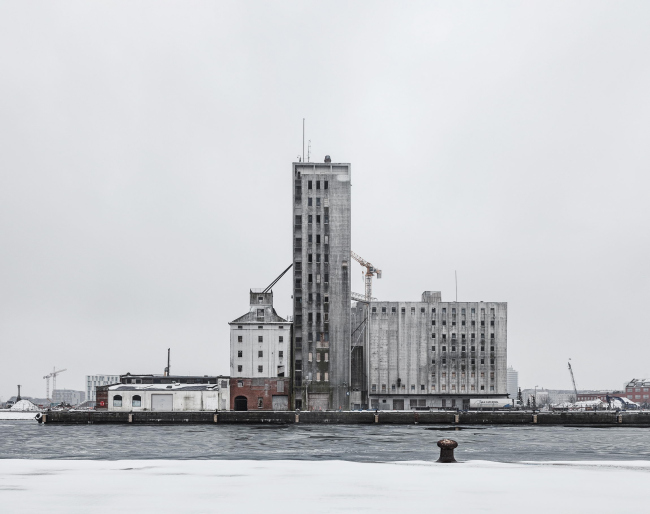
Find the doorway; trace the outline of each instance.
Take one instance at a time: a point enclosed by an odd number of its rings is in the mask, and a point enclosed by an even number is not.
[[[234,406],[234,410],[237,411],[246,411],[248,410],[247,405],[247,398],[244,396],[237,396],[235,399]]]

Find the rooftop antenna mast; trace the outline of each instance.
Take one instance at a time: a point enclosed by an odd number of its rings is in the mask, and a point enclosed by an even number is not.
[[[164,376],[170,376],[170,348],[168,348],[168,357],[167,366],[164,371]]]
[[[304,161],[305,139],[305,118],[303,118],[303,123],[302,146],[302,162],[306,162]]]
[[[307,158],[307,162],[310,162],[311,144],[311,140],[309,140],[308,143],[308,149]]]
[[[457,272],[455,269],[455,281],[456,299],[456,304],[458,300],[458,294],[457,296],[458,291],[457,280]]]

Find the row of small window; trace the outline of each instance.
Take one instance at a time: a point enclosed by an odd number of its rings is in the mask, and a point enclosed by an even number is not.
[[[315,189],[318,190],[321,188],[321,181],[316,179],[315,184],[316,185]],[[323,182],[323,189],[327,190],[328,188],[328,181],[326,180],[324,181]],[[308,180],[308,189],[312,189],[313,184],[313,180]]]
[[[258,343],[262,343],[264,342],[264,338],[262,335],[258,335]],[[242,343],[243,341],[243,336],[237,336],[238,339],[237,340],[238,343]],[[283,336],[278,336],[278,341],[279,343],[283,343]]]
[[[322,360],[325,362],[329,362],[329,352],[316,352],[316,362],[321,362],[321,353],[322,355]],[[309,351],[308,356],[308,362],[312,362],[313,358],[313,353]]]
[[[315,235],[315,241],[316,245],[321,244],[321,234],[313,234],[308,234],[307,243],[312,244],[314,241],[314,235]],[[302,237],[295,237],[295,244],[296,248],[302,247]],[[329,235],[324,235],[322,238],[323,244],[328,245],[329,243]]]
[[[441,379],[447,379],[447,372],[441,372]],[[457,376],[457,372],[451,372],[451,378],[456,380]],[[495,373],[490,371],[490,380],[495,380]],[[480,372],[480,378],[485,380],[485,372]],[[460,378],[464,380],[466,377],[466,373],[462,372]],[[470,373],[470,378],[476,378],[476,374],[473,372]],[[435,373],[432,373],[432,379],[435,379]]]
[[[317,311],[316,315],[315,320],[317,324],[321,323],[321,313]],[[314,319],[313,314],[314,313],[310,312],[308,314],[308,322],[309,324],[313,323]],[[323,322],[328,323],[329,321],[329,313],[324,313],[322,317],[323,318]]]
[[[321,343],[329,343],[329,332],[325,331],[326,332],[307,332],[307,340],[310,344],[315,340]],[[296,343],[302,343],[302,337],[297,335],[296,339]]]
[[[457,340],[457,336],[456,332],[451,334],[451,339],[453,340]],[[447,334],[443,333],[441,336],[442,339],[445,340],[447,339]],[[494,333],[490,333],[490,338],[491,340],[495,339],[495,335]],[[485,339],[485,335],[486,334],[482,333],[480,335],[480,339],[483,340]],[[466,338],[466,334],[461,334],[461,340],[465,340]],[[475,338],[475,333],[471,333],[471,335],[470,339],[474,340],[476,337]],[[432,333],[432,339],[436,339],[436,333]]]
[[[307,281],[309,284],[313,283],[314,279],[313,274],[309,273],[307,276]],[[323,282],[328,283],[329,281],[329,274],[324,272],[323,277]],[[321,275],[319,274],[315,274],[316,276],[316,283],[320,283],[321,281]],[[297,281],[296,279],[296,283],[298,283],[300,279],[298,279]]]
[[[240,372],[244,371],[243,370],[243,366],[242,365],[238,365],[237,367],[237,371]],[[259,365],[258,368],[258,373],[263,373],[263,365]]]
[[[142,403],[141,396],[137,395],[133,395],[131,402],[132,407],[141,407]],[[113,398],[113,406],[116,407],[122,407],[123,403],[123,399],[121,395],[115,395]]]
[[[641,392],[643,389],[643,392],[648,392],[650,389],[646,387],[642,388],[638,388],[627,388],[627,392],[631,392],[635,391],[636,392]]]
[[[268,329],[275,328],[272,326],[266,327],[259,325],[261,326],[257,326],[257,329]],[[242,330],[244,326],[240,325],[236,328],[238,328],[238,330]],[[281,325],[277,327],[277,328],[281,330],[285,328]]]
[[[441,312],[444,317],[447,313],[447,309],[442,307]],[[495,316],[495,309],[491,307],[490,312],[491,316]],[[455,320],[456,308],[452,308],[452,316]],[[485,308],[481,308],[481,316],[484,317],[485,315]],[[387,307],[382,307],[381,313],[387,313]],[[411,306],[411,314],[415,314],[416,308]],[[420,311],[423,315],[426,311],[425,307],[421,307]],[[396,313],[396,307],[391,307],[391,313]],[[401,313],[405,314],[407,308],[403,307],[401,309]],[[436,314],[436,308],[432,308],[431,314],[434,315]],[[464,316],[467,310],[462,307],[461,312]],[[377,312],[377,308],[372,306],[372,313]],[[471,308],[471,314],[475,314],[475,308]]]
[[[319,304],[321,303],[321,293],[316,291],[315,295],[316,303]],[[307,297],[308,301],[309,304],[313,303],[314,298],[314,294],[310,292],[309,292]],[[329,296],[327,293],[322,295],[324,305],[329,303]],[[301,305],[302,303],[302,297],[298,296],[296,298],[296,304]]]
[[[314,264],[312,263],[321,264],[321,253],[312,254],[311,249],[308,249],[307,260],[307,264]],[[326,253],[322,255],[322,262],[325,264],[329,264],[329,254]],[[296,266],[296,271],[302,271],[301,263],[297,261]],[[313,259],[315,254],[315,260]]]
[[[315,206],[317,207],[321,207],[321,198],[319,197],[315,197],[316,203],[315,201]],[[311,207],[313,206],[313,199],[315,198],[309,197],[308,198],[308,206]]]
[[[371,393],[377,393],[377,384],[371,384]],[[387,393],[386,384],[382,384],[381,389],[381,393]],[[395,384],[392,384],[391,389],[391,393],[397,393]],[[423,393],[426,391],[424,384],[420,384],[420,392]],[[443,384],[440,386],[442,391],[447,391],[447,384]],[[476,385],[470,384],[470,391],[476,391]],[[461,384],[460,390],[465,392],[466,388],[466,384]],[[451,384],[451,390],[456,390],[457,388],[456,384]],[[436,384],[431,385],[431,392],[436,390]],[[485,392],[485,385],[480,385],[480,390]],[[411,392],[415,392],[415,385],[411,385]],[[494,392],[495,386],[491,385],[489,390]],[[402,392],[404,392],[404,386],[402,386]]]
[[[440,347],[442,352],[446,352],[447,351],[447,347],[448,346],[444,345]],[[475,346],[471,346],[469,350],[473,352],[477,350]],[[451,352],[456,352],[456,346],[451,346]],[[481,345],[480,347],[480,351],[483,352],[485,351],[485,346]],[[466,350],[466,346],[461,346],[461,352],[465,352]],[[492,352],[496,351],[494,346],[490,346],[490,351]],[[436,351],[436,347],[435,345],[431,347],[431,351],[434,352]]]
[[[441,325],[446,326],[447,322],[444,318],[441,322]],[[482,327],[486,326],[485,324],[485,320],[481,320],[480,325]],[[495,320],[490,320],[490,326],[495,326]],[[470,325],[473,326],[471,327],[476,326],[476,321],[472,320]],[[467,321],[463,320],[461,322],[461,326],[466,326],[466,322]],[[457,325],[457,321],[452,321],[450,325],[455,326]],[[436,325],[436,319],[432,320],[432,326]]]
[[[279,351],[278,352],[278,358],[281,359],[283,358],[283,351],[281,350]],[[243,352],[244,351],[240,350],[238,352],[238,358],[243,358]],[[261,351],[258,351],[258,358],[263,358],[263,351],[259,350]]]
[[[447,391],[447,385],[443,383],[440,387],[440,391]],[[470,387],[470,391],[477,391],[476,387],[473,383]],[[450,389],[452,392],[457,390],[456,385],[452,384]],[[466,391],[466,387],[463,383],[460,388],[461,393],[462,392]],[[496,387],[492,385],[489,388],[490,392],[494,392]],[[485,385],[480,385],[479,390],[481,391],[485,391]],[[436,391],[436,386],[432,384],[432,391]]]
[[[302,226],[302,215],[295,215],[295,226]],[[322,217],[323,224],[329,224],[329,215],[325,213]],[[307,218],[308,224],[312,224],[314,220],[314,215],[308,213]],[[316,224],[321,224],[321,214],[315,215],[315,220]]]
[[[317,264],[321,264],[321,258],[322,256],[322,261],[325,265],[329,264],[329,255],[326,253],[321,255],[320,253],[312,254],[314,253],[309,252],[307,256],[307,263],[310,264],[316,263]],[[295,261],[295,272],[299,274],[302,270],[302,261]],[[313,259],[315,254],[315,260]]]
[[[447,359],[442,357],[441,362],[442,366],[447,364]],[[482,358],[480,360],[480,364],[483,365],[485,364],[485,360],[486,359]],[[490,360],[490,364],[493,365],[495,364],[495,360],[496,359],[492,358]],[[475,359],[471,359],[471,365],[475,365]],[[436,364],[436,360],[432,358],[432,364]]]

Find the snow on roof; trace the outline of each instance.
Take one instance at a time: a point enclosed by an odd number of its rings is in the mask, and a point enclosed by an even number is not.
[[[118,384],[108,387],[108,391],[144,391],[148,390],[161,391],[174,391],[178,390],[189,391],[211,391],[220,389],[218,384],[189,384],[173,383],[171,384]]]

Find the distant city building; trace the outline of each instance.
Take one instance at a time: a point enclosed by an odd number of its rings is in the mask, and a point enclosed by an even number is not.
[[[519,385],[518,378],[518,372],[511,365],[507,369],[507,391],[510,398],[516,399],[518,394],[518,389]]]
[[[644,407],[647,407],[650,403],[650,379],[632,379],[625,387],[626,397],[630,400],[640,404]]]
[[[371,301],[368,305],[360,302],[353,311],[353,331],[369,331],[364,336],[353,336],[352,355],[355,346],[364,344],[363,340],[367,338],[368,351],[362,352],[366,357],[363,367],[352,362],[353,373],[351,378],[353,395],[358,384],[368,391],[371,409],[401,410],[407,409],[454,408],[468,409],[470,398],[494,398],[507,396],[507,304],[500,302],[442,302],[440,291],[424,291],[421,302],[387,302]],[[367,386],[362,386],[364,374],[367,378]]]
[[[97,386],[108,385],[119,383],[119,375],[87,375],[86,378],[86,399],[89,401],[96,401],[96,390]]]
[[[293,215],[292,230],[294,331],[293,336],[294,363],[293,380],[294,408],[308,410],[347,409],[351,406],[350,393],[351,284],[350,279],[351,240],[351,164],[334,162],[327,156],[324,163],[294,162],[292,166]]]
[[[527,405],[529,401],[532,405],[533,398],[535,398],[535,405],[539,407],[554,403],[552,400],[553,394],[552,390],[550,390],[539,388],[534,389],[522,389],[522,398],[524,405]]]
[[[576,400],[575,392],[572,390],[546,390],[548,393],[548,399],[551,404],[556,405],[568,403],[574,403]]]
[[[57,389],[52,391],[52,399],[53,403],[65,403],[74,406],[81,404],[85,401],[85,393],[82,391],[78,391],[66,389]]]

